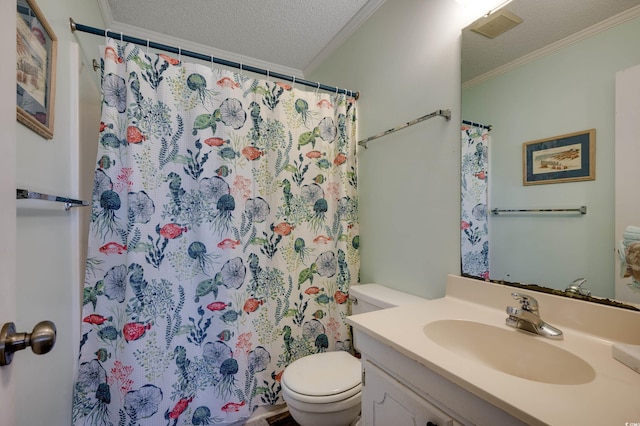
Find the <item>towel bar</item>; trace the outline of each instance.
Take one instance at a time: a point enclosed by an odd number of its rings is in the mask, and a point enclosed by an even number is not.
[[[495,208],[490,211],[495,215],[497,215],[500,213],[510,213],[531,212],[535,213],[540,212],[578,212],[582,214],[587,214],[587,206],[580,206],[579,208],[575,208],[543,209],[499,209]]]
[[[24,189],[17,189],[17,199],[35,199],[65,203],[65,210],[68,211],[73,207],[79,207],[90,206],[90,203],[83,201],[60,196],[45,194]]]

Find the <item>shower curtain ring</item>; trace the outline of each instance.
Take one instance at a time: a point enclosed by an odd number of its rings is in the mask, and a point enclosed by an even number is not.
[[[294,76],[292,76],[292,89],[296,90],[295,89],[296,77]]]
[[[123,32],[120,32],[120,36],[121,46],[123,43]]]
[[[213,73],[214,65],[214,57],[215,56],[211,55],[211,70]]]
[[[267,68],[266,72],[267,82],[270,83],[270,72]]]
[[[108,43],[108,38],[109,40],[108,34],[111,30],[107,28],[108,29],[105,29],[104,33],[105,39],[105,43]]]
[[[241,61],[240,64],[240,68],[239,66],[240,71],[240,75],[242,78],[243,74],[243,65]]]
[[[149,49],[150,41],[151,40],[147,39],[146,50],[146,54],[148,57],[149,53]]]
[[[178,61],[181,62],[181,47],[178,47]]]

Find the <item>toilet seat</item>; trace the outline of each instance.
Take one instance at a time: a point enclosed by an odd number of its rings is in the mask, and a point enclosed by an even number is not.
[[[310,355],[296,360],[286,368],[281,380],[282,389],[291,397],[301,402],[320,404],[336,402],[347,399],[361,392],[361,365],[359,360],[348,353],[343,351],[336,351]]]

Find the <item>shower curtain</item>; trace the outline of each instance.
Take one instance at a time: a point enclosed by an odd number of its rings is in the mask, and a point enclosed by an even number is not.
[[[490,138],[488,130],[479,126],[463,124],[461,130],[461,258],[462,262],[461,269],[463,274],[489,279],[489,243],[487,209],[488,187],[488,153]]]
[[[109,39],[102,60],[102,108],[84,291],[79,368],[74,388],[73,415],[74,425],[189,425],[230,424],[246,420],[258,406],[282,403],[280,379],[286,365],[307,354],[352,348],[346,321],[349,285],[358,279],[359,251],[356,158],[356,103],[343,95],[301,91],[286,83],[257,79],[203,65],[182,62],[180,57],[146,54],[144,49],[129,44],[121,46]]]

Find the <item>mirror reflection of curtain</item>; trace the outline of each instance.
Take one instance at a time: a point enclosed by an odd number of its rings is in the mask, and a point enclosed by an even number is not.
[[[352,349],[346,321],[349,285],[358,279],[359,261],[355,102],[343,95],[301,91],[285,83],[260,80],[162,55],[150,55],[134,45],[121,46],[110,39],[102,59],[102,113],[92,206],[78,375],[74,390],[73,419],[75,425],[170,425],[241,424],[258,406],[282,403],[280,377],[287,364],[311,353]]]
[[[487,213],[488,183],[488,152],[490,140],[489,131],[481,126],[463,124],[461,128],[461,259],[462,263],[461,268],[462,273],[478,277],[489,278],[489,243]]]

